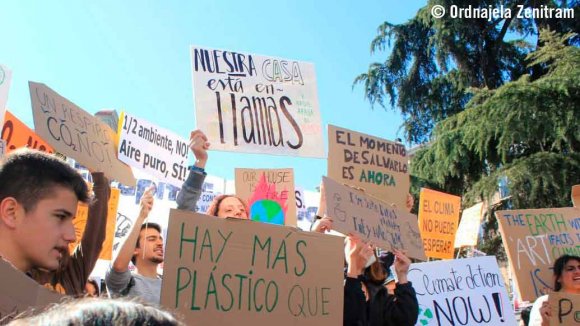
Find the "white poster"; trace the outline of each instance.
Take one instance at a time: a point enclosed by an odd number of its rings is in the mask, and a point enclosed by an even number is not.
[[[119,136],[118,157],[122,162],[146,172],[158,179],[177,187],[181,187],[188,175],[187,162],[188,164],[189,143],[187,140],[168,130],[161,128],[143,119],[122,112],[119,123]]]
[[[412,264],[409,271],[408,278],[412,283],[417,295],[419,303],[419,318],[417,324],[421,326],[432,325],[516,325],[515,316],[506,289],[503,279],[494,256],[486,256],[474,258],[439,261]]]
[[[321,122],[314,65],[310,63],[272,57],[191,46],[191,54],[196,118],[197,128],[203,129],[215,150],[322,158],[324,151]]]
[[[305,200],[304,188],[296,185],[295,190],[296,210],[297,218],[298,220],[302,220],[307,218],[307,208]]]
[[[483,203],[479,203],[469,208],[464,210],[463,210],[459,226],[456,235],[454,247],[459,248],[463,246],[476,246],[480,227],[483,216]]]
[[[12,75],[12,71],[7,68],[6,66],[0,65],[0,126],[3,125],[4,116],[6,108],[6,104],[8,99],[8,94],[11,83]]]

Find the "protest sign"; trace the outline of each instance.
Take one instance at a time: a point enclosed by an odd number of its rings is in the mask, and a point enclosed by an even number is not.
[[[111,192],[108,204],[106,232],[105,241],[104,239],[102,247],[100,254],[99,259],[108,260],[112,260],[112,249],[114,237],[116,223],[118,204],[119,204],[120,190],[117,188],[111,188]]]
[[[296,211],[296,201],[294,193],[294,175],[292,169],[247,169],[235,168],[235,186],[237,195],[247,201],[250,212],[250,219],[257,221],[281,225],[296,226],[297,222]]]
[[[406,250],[409,257],[421,260],[426,260],[417,222],[417,217],[411,214],[347,186],[342,185],[327,177],[322,177],[326,194],[327,215],[333,219],[333,230],[346,234],[351,233],[359,235],[361,239],[368,241],[385,250],[399,249]]]
[[[385,202],[396,204],[399,209],[405,209],[410,183],[408,167],[408,160],[404,145],[361,133],[331,125],[328,125],[328,134],[329,149],[328,156],[328,178],[361,188],[368,194],[375,196]]]
[[[88,217],[88,205],[84,203],[79,202],[77,206],[77,210],[75,216],[73,220],[73,224],[75,232],[75,241],[70,243],[69,244],[69,252],[72,254],[77,246],[80,244],[84,232]]]
[[[550,320],[550,325],[560,325],[569,326],[580,325],[580,295],[562,292],[553,292],[549,294],[548,300],[550,304],[552,313]]]
[[[50,144],[57,151],[74,159],[84,166],[96,172],[103,172],[112,180],[116,180],[126,185],[134,186],[136,181],[130,168],[118,160],[116,155],[117,151],[115,147],[116,134],[109,126],[58,94],[44,84],[29,82],[30,92],[36,133]]]
[[[115,259],[121,247],[125,240],[128,236],[134,224],[137,219],[139,212],[139,206],[135,202],[134,196],[126,196],[120,195],[119,203],[116,215],[116,220],[114,236],[113,241],[112,252],[112,260]]]
[[[324,158],[322,132],[314,65],[309,63],[245,53],[227,51],[191,46],[191,55],[197,128],[203,128],[213,148],[217,150]]]
[[[5,66],[0,65],[0,125],[3,123],[4,113],[6,109],[6,105],[8,98],[8,94],[10,87],[12,76],[12,71]]]
[[[303,187],[295,187],[295,192],[296,212],[297,219],[299,220],[307,218],[307,208],[305,200],[304,189]]]
[[[476,246],[478,237],[479,230],[483,216],[483,202],[482,202],[464,210],[463,209],[462,215],[456,235],[455,239],[455,243],[454,247],[459,248],[463,246]]]
[[[419,227],[423,241],[426,255],[429,257],[445,259],[453,259],[454,249],[455,236],[457,229],[461,201],[460,197],[432,190],[423,187],[420,192],[419,215]]]
[[[551,269],[555,260],[563,254],[580,255],[580,209],[569,207],[567,208],[552,208],[540,209],[496,211],[496,215],[502,237],[502,241],[515,276],[517,286],[521,299],[527,301],[533,301],[538,297],[551,291],[553,283],[553,274]]]
[[[37,309],[41,309],[49,304],[58,302],[63,296],[41,286],[31,278],[24,273],[18,270],[8,262],[0,258],[0,286],[0,321],[0,325],[7,324],[17,315],[32,308]]]
[[[197,208],[197,211],[201,213],[206,213],[209,207],[213,201],[215,197],[216,197],[222,194],[220,193],[206,192],[202,192],[202,193],[199,199],[196,204]]]
[[[161,297],[161,305],[168,309],[177,309],[188,325],[238,325],[243,321],[257,325],[341,325],[343,317],[343,240],[339,237],[303,231],[292,228],[232,218],[225,219],[174,209],[170,213]]]
[[[120,190],[116,188],[111,188],[111,192],[108,203],[107,219],[106,226],[106,234],[100,254],[99,259],[111,260],[112,250],[114,235],[117,212],[119,202]],[[84,234],[89,212],[88,204],[80,203],[77,206],[76,214],[73,222],[76,238],[75,242],[69,243],[69,251],[71,254],[80,243]],[[94,218],[101,218],[100,215]]]
[[[505,285],[494,256],[487,256],[483,257],[440,261],[411,264],[408,275],[408,280],[411,281],[416,292],[419,303],[419,318],[416,325],[424,326],[431,325],[516,325],[515,317]]]
[[[5,111],[4,122],[1,135],[2,139],[6,142],[7,149],[6,154],[18,148],[25,147],[38,150],[49,153],[54,153],[53,148],[36,134],[36,133],[8,111]]]
[[[168,130],[159,127],[145,120],[126,113],[122,111],[119,122],[119,135],[118,158],[123,162],[129,165],[144,171],[164,182],[171,184],[180,188],[187,177],[188,171],[187,163],[189,150],[189,141]]]

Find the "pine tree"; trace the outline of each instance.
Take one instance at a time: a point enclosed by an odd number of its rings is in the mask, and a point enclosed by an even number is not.
[[[427,142],[436,123],[463,110],[471,97],[468,88],[479,88],[496,89],[506,82],[518,79],[526,73],[533,79],[538,78],[545,73],[538,65],[526,69],[525,55],[542,45],[537,33],[543,28],[562,33],[580,32],[579,19],[542,19],[518,18],[515,14],[521,5],[525,8],[538,8],[543,5],[552,8],[574,8],[575,17],[580,17],[578,1],[561,1],[541,0],[527,1],[507,0],[483,1],[461,0],[430,0],[426,6],[420,9],[415,17],[403,24],[396,25],[386,22],[378,27],[378,34],[371,44],[371,53],[391,49],[390,54],[385,61],[371,64],[367,72],[360,75],[355,79],[355,84],[363,84],[366,98],[373,104],[377,103],[384,107],[390,106],[401,111],[404,121],[405,138],[412,143]],[[462,19],[452,18],[448,15],[439,19],[432,18],[431,7],[437,4],[449,9],[453,5],[460,7],[498,8],[502,5],[514,13],[511,18],[483,19]],[[566,41],[572,44],[580,44],[580,39],[576,36]],[[530,44],[535,38],[536,44]]]
[[[446,191],[464,195],[464,208],[481,199],[491,198],[497,190],[500,179],[505,177],[511,198],[495,208],[505,208],[506,203],[517,209],[559,207],[571,206],[570,193],[571,186],[580,182],[580,51],[578,47],[568,45],[572,34],[560,35],[554,32],[542,31],[540,38],[543,45],[527,56],[529,72],[538,66],[546,72],[543,76],[534,80],[528,73],[493,90],[485,89],[473,89],[473,96],[464,110],[438,123],[434,130],[431,145],[417,152],[411,164],[412,174],[419,178],[430,180]],[[501,243],[496,233],[497,225],[493,214],[489,214],[486,229],[486,241],[481,249],[488,252],[501,253]]]

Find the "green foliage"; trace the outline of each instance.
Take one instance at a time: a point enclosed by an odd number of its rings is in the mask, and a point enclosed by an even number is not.
[[[546,31],[541,33],[542,47],[527,56],[530,71],[536,66],[541,66],[546,74],[534,80],[531,75],[524,75],[493,90],[485,89],[473,89],[473,96],[463,111],[443,120],[435,127],[430,145],[418,151],[411,162],[412,174],[418,179],[425,179],[436,183],[438,187],[448,192],[463,196],[463,206],[467,207],[480,200],[489,199],[497,192],[500,179],[506,179],[510,196],[509,201],[492,208],[487,216],[486,235],[480,249],[499,254],[502,249],[496,233],[497,223],[493,215],[494,210],[509,205],[516,209],[557,207],[571,206],[570,195],[571,186],[580,182],[580,48],[567,45],[572,35],[562,35]]]
[[[498,1],[442,0],[430,0],[427,5],[419,10],[416,16],[405,23],[396,25],[386,22],[379,26],[377,35],[371,43],[371,52],[391,51],[385,62],[372,63],[367,71],[356,78],[354,84],[363,84],[366,98],[373,104],[395,107],[401,111],[404,119],[403,127],[406,139],[414,143],[421,143],[429,140],[434,127],[438,122],[464,110],[471,97],[470,88],[495,90],[506,82],[515,80],[528,73],[535,80],[545,73],[540,65],[526,68],[526,56],[535,46],[527,42],[542,28],[564,33],[571,31],[580,32],[577,22],[573,19],[534,19],[513,17],[504,19],[458,19],[447,16],[438,20],[431,16],[431,7],[437,4],[449,9],[452,4],[464,9],[469,6],[498,8],[502,5],[516,13],[520,4],[527,8],[545,6],[563,8],[575,8],[577,1],[528,1],[506,0]],[[574,42],[575,38],[569,38],[567,43]],[[576,6],[575,17],[580,15]],[[530,58],[535,61],[542,58]]]

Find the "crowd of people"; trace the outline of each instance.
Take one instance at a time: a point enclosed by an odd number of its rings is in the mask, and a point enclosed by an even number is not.
[[[91,173],[94,183],[90,194],[88,185],[77,171],[54,156],[36,151],[23,149],[15,151],[5,157],[0,168],[0,257],[15,268],[49,289],[68,296],[67,301],[53,305],[40,312],[24,312],[17,316],[10,316],[13,325],[181,325],[180,319],[159,307],[162,281],[157,268],[165,259],[161,226],[147,221],[154,204],[154,188],[147,189],[141,198],[139,215],[105,277],[107,295],[99,293],[99,285],[88,277],[96,263],[105,238],[107,207],[110,191],[109,180],[100,172]],[[343,326],[379,325],[416,325],[420,306],[413,286],[407,278],[411,261],[403,251],[383,252],[354,235],[348,235],[345,240],[344,301]],[[177,198],[178,209],[195,211],[206,174],[209,144],[203,132],[196,130],[191,133],[189,146],[195,157],[195,162],[189,169],[189,174]],[[555,290],[579,294],[580,257],[564,256],[557,260],[554,268]],[[229,217],[248,219],[249,211],[245,200],[234,195],[221,195],[216,197],[205,214],[222,218]],[[75,241],[75,231],[72,223],[79,201],[90,205],[85,231],[77,247],[70,254],[68,245]],[[536,301],[530,317],[530,325],[548,325],[551,309],[544,296]],[[326,216],[324,189],[322,189],[319,211],[310,231],[324,233],[332,230],[333,222],[332,216]],[[129,267],[131,263],[136,267],[132,272]],[[413,204],[411,196],[409,206]]]

